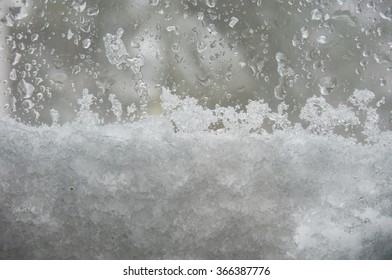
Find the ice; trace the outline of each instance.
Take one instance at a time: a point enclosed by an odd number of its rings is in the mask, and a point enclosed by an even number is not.
[[[43,1],[0,1],[0,79],[0,259],[338,259],[392,259],[392,129],[391,94],[391,9],[386,1],[245,1],[228,0],[178,1],[105,1],[93,0]]]
[[[31,97],[33,94],[35,90],[35,87],[31,84],[25,81],[27,80],[23,79],[18,83],[18,88],[17,86],[18,91],[21,95],[22,97],[27,99]]]
[[[151,116],[133,123],[99,126],[90,108],[94,97],[85,89],[79,102],[80,108],[76,122],[58,126],[58,111],[52,110],[53,126],[30,127],[7,118],[0,119],[0,206],[0,258],[122,259],[137,258],[160,259],[172,258],[291,259],[379,259],[390,258],[392,253],[392,206],[390,202],[392,194],[392,151],[389,144],[392,135],[378,131],[378,143],[366,144],[328,132],[335,126],[358,126],[361,122],[349,106],[330,107],[322,96],[310,99],[300,115],[320,129],[313,131],[288,123],[285,105],[275,112],[262,102],[252,102],[247,107],[247,112],[237,112],[232,108],[204,109],[191,97],[181,98],[163,88],[162,98],[164,114],[160,116]],[[357,90],[350,99],[352,104],[368,110],[373,96],[368,90]],[[271,135],[262,129],[266,119],[273,120],[279,124]],[[213,130],[210,125],[221,118],[227,130]],[[118,100],[111,96],[113,110],[120,110]]]
[[[235,17],[231,17],[229,24],[230,27],[233,28],[234,28],[234,27],[239,21],[239,19]]]

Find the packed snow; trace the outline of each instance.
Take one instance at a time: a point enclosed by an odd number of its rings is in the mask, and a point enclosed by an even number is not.
[[[3,117],[0,123],[0,190],[1,258],[121,259],[125,258],[170,259],[260,259],[383,259],[392,257],[392,151],[390,147],[391,134],[378,132],[377,142],[368,143],[327,131],[334,125],[339,125],[331,116],[332,108],[324,107],[324,123],[319,130],[288,124],[283,115],[271,112],[263,103],[249,105],[248,112],[240,115],[227,109],[204,110],[191,98],[180,99],[164,89],[162,97],[165,115],[151,116],[133,123],[98,126],[85,103],[81,102],[81,115],[84,120],[62,125],[31,127]],[[366,104],[372,96],[368,91],[356,91],[351,102],[367,111]],[[358,125],[359,121],[349,107],[335,109],[348,116],[342,124]],[[279,125],[272,134],[261,130],[264,117],[274,119]],[[215,129],[207,128],[220,117],[227,128]],[[309,108],[315,104],[313,98],[303,110],[306,119],[309,115]],[[317,106],[325,106],[319,98]]]

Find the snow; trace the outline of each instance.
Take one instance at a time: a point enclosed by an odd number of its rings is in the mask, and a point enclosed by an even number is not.
[[[327,124],[327,131],[307,129],[284,122],[284,108],[278,113],[271,111],[266,104],[254,102],[241,114],[230,108],[203,109],[191,98],[180,99],[165,89],[162,97],[164,114],[125,124],[98,125],[89,109],[89,93],[84,91],[86,99],[79,102],[82,107],[79,118],[90,114],[91,122],[78,120],[64,125],[31,127],[6,118],[0,119],[0,258],[46,259],[50,258],[71,259],[126,259],[135,258],[158,259],[261,259],[383,259],[392,257],[392,151],[390,147],[391,133],[378,131],[377,142],[360,142],[353,138],[335,135]],[[351,100],[365,110],[372,94],[367,91],[356,91]],[[261,130],[254,132],[264,121],[260,116],[277,120],[278,125],[272,134]],[[228,129],[215,130],[208,128],[208,123],[223,115]],[[357,123],[352,111],[345,106],[341,111],[347,113],[347,122]],[[318,101],[319,106],[325,106],[325,120],[334,115],[334,109]]]

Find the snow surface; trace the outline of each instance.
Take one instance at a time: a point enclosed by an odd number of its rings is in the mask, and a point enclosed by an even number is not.
[[[301,115],[310,119],[313,105],[325,114],[325,118],[314,119],[307,130],[287,122],[283,108],[277,113],[270,112],[265,104],[255,102],[249,105],[247,113],[235,113],[232,108],[203,109],[190,98],[180,99],[165,90],[162,96],[164,115],[147,117],[133,123],[101,126],[81,121],[88,120],[89,106],[81,102],[80,120],[71,124],[31,127],[3,117],[0,124],[0,258],[47,259],[129,259],[133,258],[154,259],[261,259],[379,259],[392,258],[392,162],[391,135],[376,130],[377,137],[369,142],[339,136],[332,132],[331,125],[342,125],[332,118],[338,110],[348,116],[343,125],[358,125],[359,121],[349,106],[334,108],[323,103],[323,98],[311,99]],[[352,103],[366,112],[371,92],[357,90],[351,98]],[[267,133],[260,128],[266,116],[276,124],[273,134]],[[210,129],[210,122],[215,120],[221,115],[226,129]],[[310,129],[317,126],[317,120],[322,129]]]

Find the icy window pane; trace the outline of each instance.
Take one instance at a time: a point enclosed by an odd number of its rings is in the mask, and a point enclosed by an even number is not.
[[[0,180],[0,258],[107,258],[217,258],[379,259],[392,257],[392,152],[391,148],[392,74],[392,7],[390,1],[258,0],[184,0],[180,1],[136,0],[101,1],[97,0],[2,0],[0,4]]]

